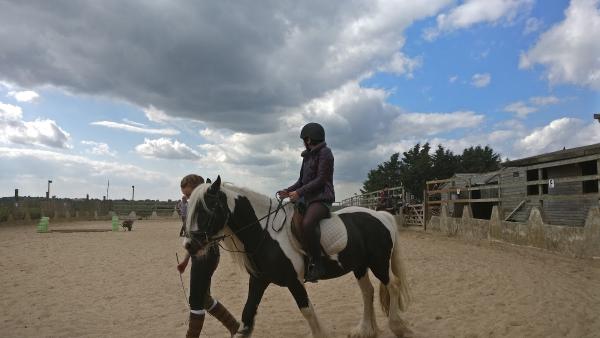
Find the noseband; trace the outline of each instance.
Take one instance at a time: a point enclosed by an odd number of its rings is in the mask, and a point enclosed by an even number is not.
[[[210,210],[209,207],[203,208],[209,215],[208,223],[206,227],[206,231],[192,231],[188,232],[186,228],[186,237],[193,243],[201,245],[203,240],[207,242],[206,246],[210,246],[223,240],[228,236],[226,235],[214,237],[209,237],[208,230],[212,229],[214,223],[216,218],[216,208],[223,209],[223,205],[217,196],[217,204],[214,210]],[[228,208],[224,208],[226,211],[226,216],[225,220],[223,224],[227,224],[230,217],[231,213]]]
[[[191,231],[189,234],[186,228],[186,237],[193,243],[201,244],[200,240],[204,240],[207,242],[206,246],[211,246],[216,244],[243,231],[261,221],[267,218],[267,223],[263,232],[266,236],[268,229],[269,222],[271,214],[275,214],[271,226],[274,231],[278,232],[282,230],[287,220],[287,214],[284,207],[291,203],[290,201],[283,203],[283,199],[280,199],[276,196],[278,204],[274,211],[272,208],[272,200],[269,198],[269,210],[267,214],[259,219],[248,224],[235,231],[231,234],[213,237],[209,236],[208,231]],[[216,210],[212,210],[202,207],[208,213],[210,217],[208,221],[207,230],[212,229],[212,224],[215,220]],[[274,221],[280,210],[283,210],[285,217],[280,227],[275,228]],[[226,218],[223,224],[227,224],[228,221],[231,215],[229,208],[224,208],[227,212]],[[223,208],[221,201],[217,198],[217,207]],[[261,241],[254,251],[256,251],[262,242],[262,239]],[[249,253],[242,251],[235,251],[241,253]],[[193,237],[197,237],[201,235],[200,239]],[[226,249],[224,250],[231,251]]]

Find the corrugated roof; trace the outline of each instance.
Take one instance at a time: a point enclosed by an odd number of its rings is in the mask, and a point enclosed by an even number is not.
[[[519,167],[551,162],[568,159],[580,157],[597,154],[600,154],[600,143],[590,145],[574,148],[561,150],[525,158],[506,162],[502,163],[502,167]]]
[[[457,187],[465,187],[468,185],[467,181],[472,186],[476,186],[492,184],[498,182],[499,171],[493,171],[495,172],[481,173],[459,173],[455,174],[452,178],[456,178],[454,186]],[[450,182],[441,186],[444,188],[451,186]]]

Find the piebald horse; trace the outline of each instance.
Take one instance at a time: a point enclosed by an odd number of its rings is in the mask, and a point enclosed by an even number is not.
[[[243,326],[238,333],[239,338],[251,336],[258,307],[265,290],[271,283],[288,288],[301,312],[309,324],[313,337],[327,337],[326,333],[315,312],[303,284],[305,261],[303,252],[289,229],[293,211],[292,204],[280,205],[278,201],[243,188],[228,184],[222,184],[219,176],[213,184],[201,184],[191,194],[186,225],[187,235],[184,245],[190,255],[201,256],[207,247],[223,240],[226,249],[233,253],[234,260],[250,274],[247,299],[242,315]],[[354,273],[363,296],[364,310],[361,321],[350,333],[350,337],[375,337],[378,333],[374,310],[374,289],[369,278],[368,269],[380,282],[380,303],[389,320],[390,329],[398,337],[410,335],[411,331],[400,316],[400,311],[405,311],[410,298],[404,265],[400,254],[397,226],[393,216],[388,213],[359,207],[348,207],[333,213],[331,217],[321,222],[326,271],[324,279],[336,278],[350,272]],[[327,243],[327,238],[334,238]]]

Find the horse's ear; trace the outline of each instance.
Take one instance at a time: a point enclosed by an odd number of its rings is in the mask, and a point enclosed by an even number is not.
[[[220,188],[221,182],[220,175],[219,175],[216,180],[212,183],[210,188],[209,189],[210,192],[214,194],[216,194],[219,190],[220,192]]]

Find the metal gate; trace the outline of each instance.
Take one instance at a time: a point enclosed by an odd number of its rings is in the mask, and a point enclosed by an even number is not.
[[[424,217],[424,211],[423,204],[408,204],[404,210],[404,224],[407,226],[424,226],[425,222]]]

